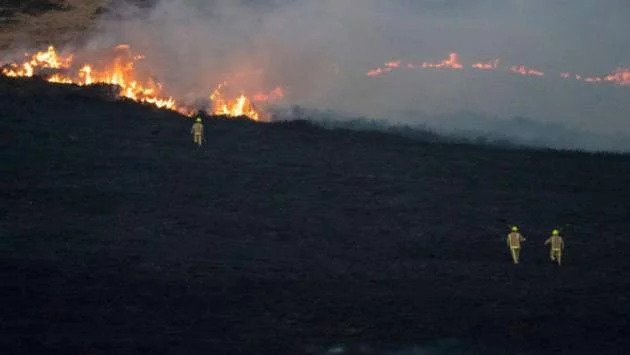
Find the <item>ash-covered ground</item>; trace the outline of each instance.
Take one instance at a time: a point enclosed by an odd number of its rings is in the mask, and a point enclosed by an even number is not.
[[[425,143],[387,134],[321,129],[304,122],[262,124],[244,120],[206,118],[207,143],[199,150],[189,135],[191,121],[173,113],[136,104],[102,99],[99,90],[47,84],[36,79],[0,79],[0,348],[2,354],[483,354],[624,354],[628,351],[630,223],[630,157],[621,155],[505,149],[459,144]],[[566,226],[564,266],[551,265],[544,242],[552,228]],[[520,226],[525,236],[522,264],[512,265],[504,238],[509,222]]]

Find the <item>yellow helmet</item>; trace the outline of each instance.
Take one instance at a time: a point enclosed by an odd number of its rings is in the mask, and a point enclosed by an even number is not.
[[[559,230],[555,229],[553,230],[552,231],[552,235],[555,236],[559,235]]]
[[[512,226],[511,229],[512,232],[518,232],[518,227],[516,226]]]
[[[197,117],[196,120],[197,123],[200,123],[202,121],[200,117]]]

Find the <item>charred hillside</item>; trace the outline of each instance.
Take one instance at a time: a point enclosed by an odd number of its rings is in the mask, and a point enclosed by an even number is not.
[[[371,345],[358,352],[378,354],[380,345],[424,344],[441,339],[458,339],[456,353],[491,354],[617,354],[626,352],[628,318],[630,230],[629,156],[568,152],[503,149],[462,144],[428,143],[380,133],[322,129],[304,122],[268,123],[206,117],[207,143],[199,150],[188,135],[191,122],[176,113],[110,98],[108,87],[83,88],[48,84],[36,79],[17,80],[0,78],[0,252],[1,352],[9,354],[121,354],[154,353],[325,354],[327,345],[342,342]],[[562,268],[550,265],[544,241],[551,228],[564,227],[567,247]],[[504,240],[507,223],[518,224],[526,236],[522,264],[512,265]]]

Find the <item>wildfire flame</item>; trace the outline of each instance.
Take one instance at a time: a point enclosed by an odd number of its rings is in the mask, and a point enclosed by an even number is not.
[[[401,61],[397,60],[395,61],[390,61],[385,63],[383,67],[379,67],[371,70],[365,75],[370,76],[376,76],[384,73],[389,72],[396,68],[399,68]]]
[[[213,113],[216,115],[222,115],[238,117],[239,116],[247,116],[254,120],[258,120],[260,118],[258,112],[253,108],[249,99],[242,94],[237,97],[234,103],[226,101],[221,91],[227,83],[223,82],[210,94],[209,98],[213,105]]]
[[[74,84],[82,86],[94,84],[107,84],[116,85],[119,89],[118,95],[138,102],[148,103],[158,107],[177,111],[184,114],[191,115],[197,111],[194,107],[180,106],[172,96],[165,96],[163,86],[149,75],[143,74],[137,68],[137,63],[146,56],[133,53],[129,45],[121,44],[114,47],[112,51],[104,56],[108,59],[101,60],[97,63],[83,63],[78,66],[74,65],[74,55],[60,55],[53,46],[49,46],[46,51],[37,52],[33,55],[25,54],[26,60],[21,63],[11,63],[0,67],[2,75],[13,77],[30,77],[37,75],[50,82],[64,84]],[[251,100],[242,93],[234,99],[227,99],[221,92],[226,83],[222,83],[215,88],[209,96],[213,114],[231,116],[246,116],[254,120],[260,120],[265,116],[254,107]],[[283,88],[279,87],[266,94],[261,93],[255,95],[256,101],[263,102],[280,99],[284,96]]]
[[[463,65],[459,61],[459,55],[456,53],[450,53],[448,58],[445,59],[438,63],[422,62],[424,63],[418,64],[409,63],[405,65],[409,69],[419,69],[417,68],[428,69],[430,68],[439,69],[445,68],[450,69],[463,69]],[[384,67],[379,67],[369,70],[366,74],[366,76],[374,77],[401,67],[402,61],[400,60],[393,60],[385,63]]]
[[[438,63],[423,62],[421,66],[423,68],[436,68],[463,69],[463,65],[460,62],[458,53],[450,53],[447,58]]]
[[[472,67],[476,69],[487,70],[492,70],[498,68],[500,61],[500,59],[497,59],[486,62],[479,62],[472,65]]]
[[[387,73],[399,68],[416,69],[433,69],[437,68],[458,69],[465,67],[461,64],[459,55],[451,52],[447,58],[438,63],[434,63],[424,62],[418,65],[411,63],[404,63],[400,60],[395,60],[385,63],[385,66],[375,68],[368,71],[365,76],[372,77]],[[612,83],[621,86],[630,87],[630,69],[620,67],[613,72],[604,76],[586,76],[578,74],[574,74],[564,71],[559,74],[562,79],[569,79],[581,81],[587,83]],[[503,68],[500,65],[501,59],[495,59],[485,62],[477,62],[471,65],[471,68],[478,70],[490,71],[499,70],[506,70],[510,73],[525,76],[529,76],[540,77],[545,76],[545,72],[522,65],[515,65]]]
[[[544,72],[526,67],[521,65],[517,66],[514,66],[510,67],[510,71],[511,71],[518,74],[526,76],[544,76]]]
[[[36,69],[41,68],[55,69],[68,68],[72,61],[72,56],[64,57],[59,56],[53,46],[49,46],[46,51],[38,52],[26,61],[20,64],[12,63],[2,69],[2,74],[11,77],[29,77],[33,76]],[[28,58],[28,52],[24,55]]]
[[[630,86],[630,69],[620,68],[618,68],[614,73],[610,74],[604,78],[604,80],[617,83],[618,85],[625,86]]]

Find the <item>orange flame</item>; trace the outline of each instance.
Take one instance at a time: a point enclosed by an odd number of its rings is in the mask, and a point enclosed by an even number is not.
[[[565,71],[560,73],[560,77],[564,79],[573,79],[587,83],[600,83],[609,82],[621,86],[630,87],[630,69],[620,67],[615,71],[605,76],[586,76],[578,74],[574,74]],[[442,68],[461,69],[464,67],[460,62],[458,53],[450,53],[448,58],[443,60],[439,63],[434,63],[424,62],[419,65],[408,63],[404,66],[409,69],[423,69]],[[365,74],[371,77],[383,74],[399,68],[403,65],[401,60],[394,60],[386,62],[384,66],[372,69]],[[505,69],[510,72],[525,76],[545,76],[545,72],[520,65],[514,65]],[[496,59],[486,62],[478,62],[471,65],[472,69],[489,70],[499,69],[500,59]]]
[[[2,74],[11,77],[32,77],[35,73],[35,69],[40,68],[54,69],[67,68],[69,67],[72,61],[72,56],[65,57],[59,56],[53,46],[49,46],[46,51],[42,51],[35,54],[28,60],[20,64],[12,63],[2,69]],[[28,52],[24,55],[28,57]]]
[[[394,61],[386,62],[385,65],[386,67],[391,68],[398,68],[400,66],[401,62],[400,60],[396,60]]]
[[[119,96],[139,102],[148,103],[158,107],[178,111],[184,114],[191,115],[196,111],[194,107],[179,106],[173,97],[164,95],[162,85],[154,80],[148,75],[142,75],[136,68],[136,62],[145,59],[145,55],[133,54],[128,44],[121,44],[114,47],[109,60],[103,60],[98,63],[83,64],[79,66],[73,66],[73,55],[63,56],[58,54],[53,46],[49,46],[47,50],[36,53],[26,60],[20,64],[13,63],[0,67],[2,75],[13,77],[31,77],[37,74],[50,82],[64,84],[76,84],[82,86],[94,84],[110,84],[119,86]],[[262,115],[253,107],[249,98],[242,94],[234,99],[227,99],[219,92],[224,85],[219,85],[210,96],[214,114],[233,116],[246,116],[258,121]],[[279,87],[267,94],[257,94],[258,101],[267,101],[279,98],[284,96],[283,88]]]
[[[425,62],[421,64],[422,68],[443,68],[458,69],[462,69],[463,65],[459,62],[459,55],[456,53],[450,53],[448,58],[441,61],[441,62],[437,63],[433,63]]]
[[[532,69],[521,65],[519,66],[514,66],[510,67],[510,71],[524,76],[544,76],[544,72],[538,70]]]
[[[438,63],[424,62],[420,64],[407,63],[405,67],[409,69],[443,69],[441,68],[455,69],[459,70],[464,68],[464,66],[460,60],[460,55],[454,52],[449,54],[448,58],[444,59]],[[385,66],[372,69],[365,74],[368,76],[376,76],[400,68],[402,64],[402,60],[393,60],[384,64]],[[491,70],[498,69],[500,66],[501,59],[494,59],[486,62],[478,62],[471,65],[471,68],[483,70]],[[514,66],[509,69],[513,72],[525,75],[534,75],[541,76],[545,74],[540,71],[528,68],[524,66]]]
[[[473,63],[472,68],[484,70],[490,70],[498,68],[500,60],[501,59],[495,59],[487,62],[483,62]]]
[[[212,113],[216,115],[222,115],[234,117],[246,116],[256,121],[261,118],[259,113],[254,109],[250,100],[242,94],[239,95],[234,102],[230,102],[225,99],[221,91],[228,83],[222,83],[210,94],[209,98],[212,103]]]
[[[622,68],[618,68],[614,73],[610,74],[604,78],[604,80],[617,83],[618,85],[625,86],[630,86],[630,69]]]
[[[394,68],[399,68],[401,64],[401,60],[392,60],[394,61],[385,62],[384,67],[380,67],[373,69],[369,70],[366,74],[367,76],[371,76],[371,77],[380,75],[384,73],[391,72]]]
[[[384,68],[380,67],[378,68],[372,69],[367,72],[366,75],[372,77],[380,75],[384,73],[392,71],[391,70],[391,68]]]
[[[561,73],[561,77],[566,79],[573,78],[589,83],[594,83],[611,82],[621,86],[630,86],[630,69],[622,68],[618,68],[616,71],[603,77],[595,76],[584,77],[580,75],[576,75],[572,76],[570,73],[566,72]]]

